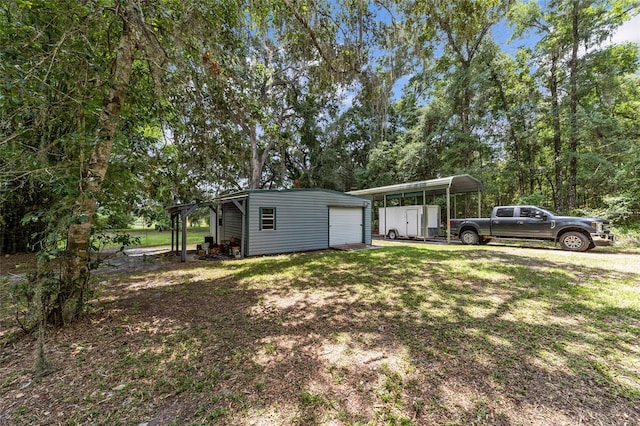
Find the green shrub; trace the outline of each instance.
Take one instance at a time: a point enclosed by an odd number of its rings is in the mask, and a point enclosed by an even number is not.
[[[629,197],[625,195],[619,195],[615,196],[603,197],[604,207],[593,209],[578,209],[577,213],[583,216],[605,218],[609,220],[613,223],[619,226],[624,225],[629,225],[636,221],[640,220],[637,214],[633,209],[633,200]]]
[[[615,226],[612,231],[616,237],[616,245],[624,247],[640,247],[640,221],[636,221],[620,226]]]

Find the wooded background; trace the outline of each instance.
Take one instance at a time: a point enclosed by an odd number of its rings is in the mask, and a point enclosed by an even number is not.
[[[639,1],[547,1],[457,0],[453,1],[271,0],[136,1],[132,0],[7,0],[0,7],[0,253],[36,248],[56,257],[61,241],[70,252],[83,252],[96,228],[126,227],[135,216],[151,222],[166,220],[164,208],[174,203],[208,199],[225,192],[247,188],[321,187],[342,191],[468,173],[483,181],[485,211],[495,204],[525,202],[543,205],[564,213],[597,213],[620,223],[637,220],[640,209],[640,107],[639,47],[636,43],[615,44],[610,41],[617,28],[638,13]]]

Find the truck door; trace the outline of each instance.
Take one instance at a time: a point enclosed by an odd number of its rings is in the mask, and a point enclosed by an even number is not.
[[[547,239],[552,237],[552,232],[550,220],[547,213],[535,207],[520,207],[518,214],[518,236],[521,237],[539,239]]]
[[[516,231],[517,224],[514,215],[515,207],[501,207],[496,209],[495,214],[491,219],[491,235],[498,237],[512,237]]]

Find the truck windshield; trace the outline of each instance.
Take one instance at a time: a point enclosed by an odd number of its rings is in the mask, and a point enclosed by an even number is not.
[[[543,213],[546,214],[553,216],[558,216],[555,212],[545,208],[536,207]]]

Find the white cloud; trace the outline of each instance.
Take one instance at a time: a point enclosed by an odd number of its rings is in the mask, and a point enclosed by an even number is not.
[[[612,37],[612,42],[614,43],[633,42],[640,43],[640,13],[630,20],[626,22],[615,31]]]

